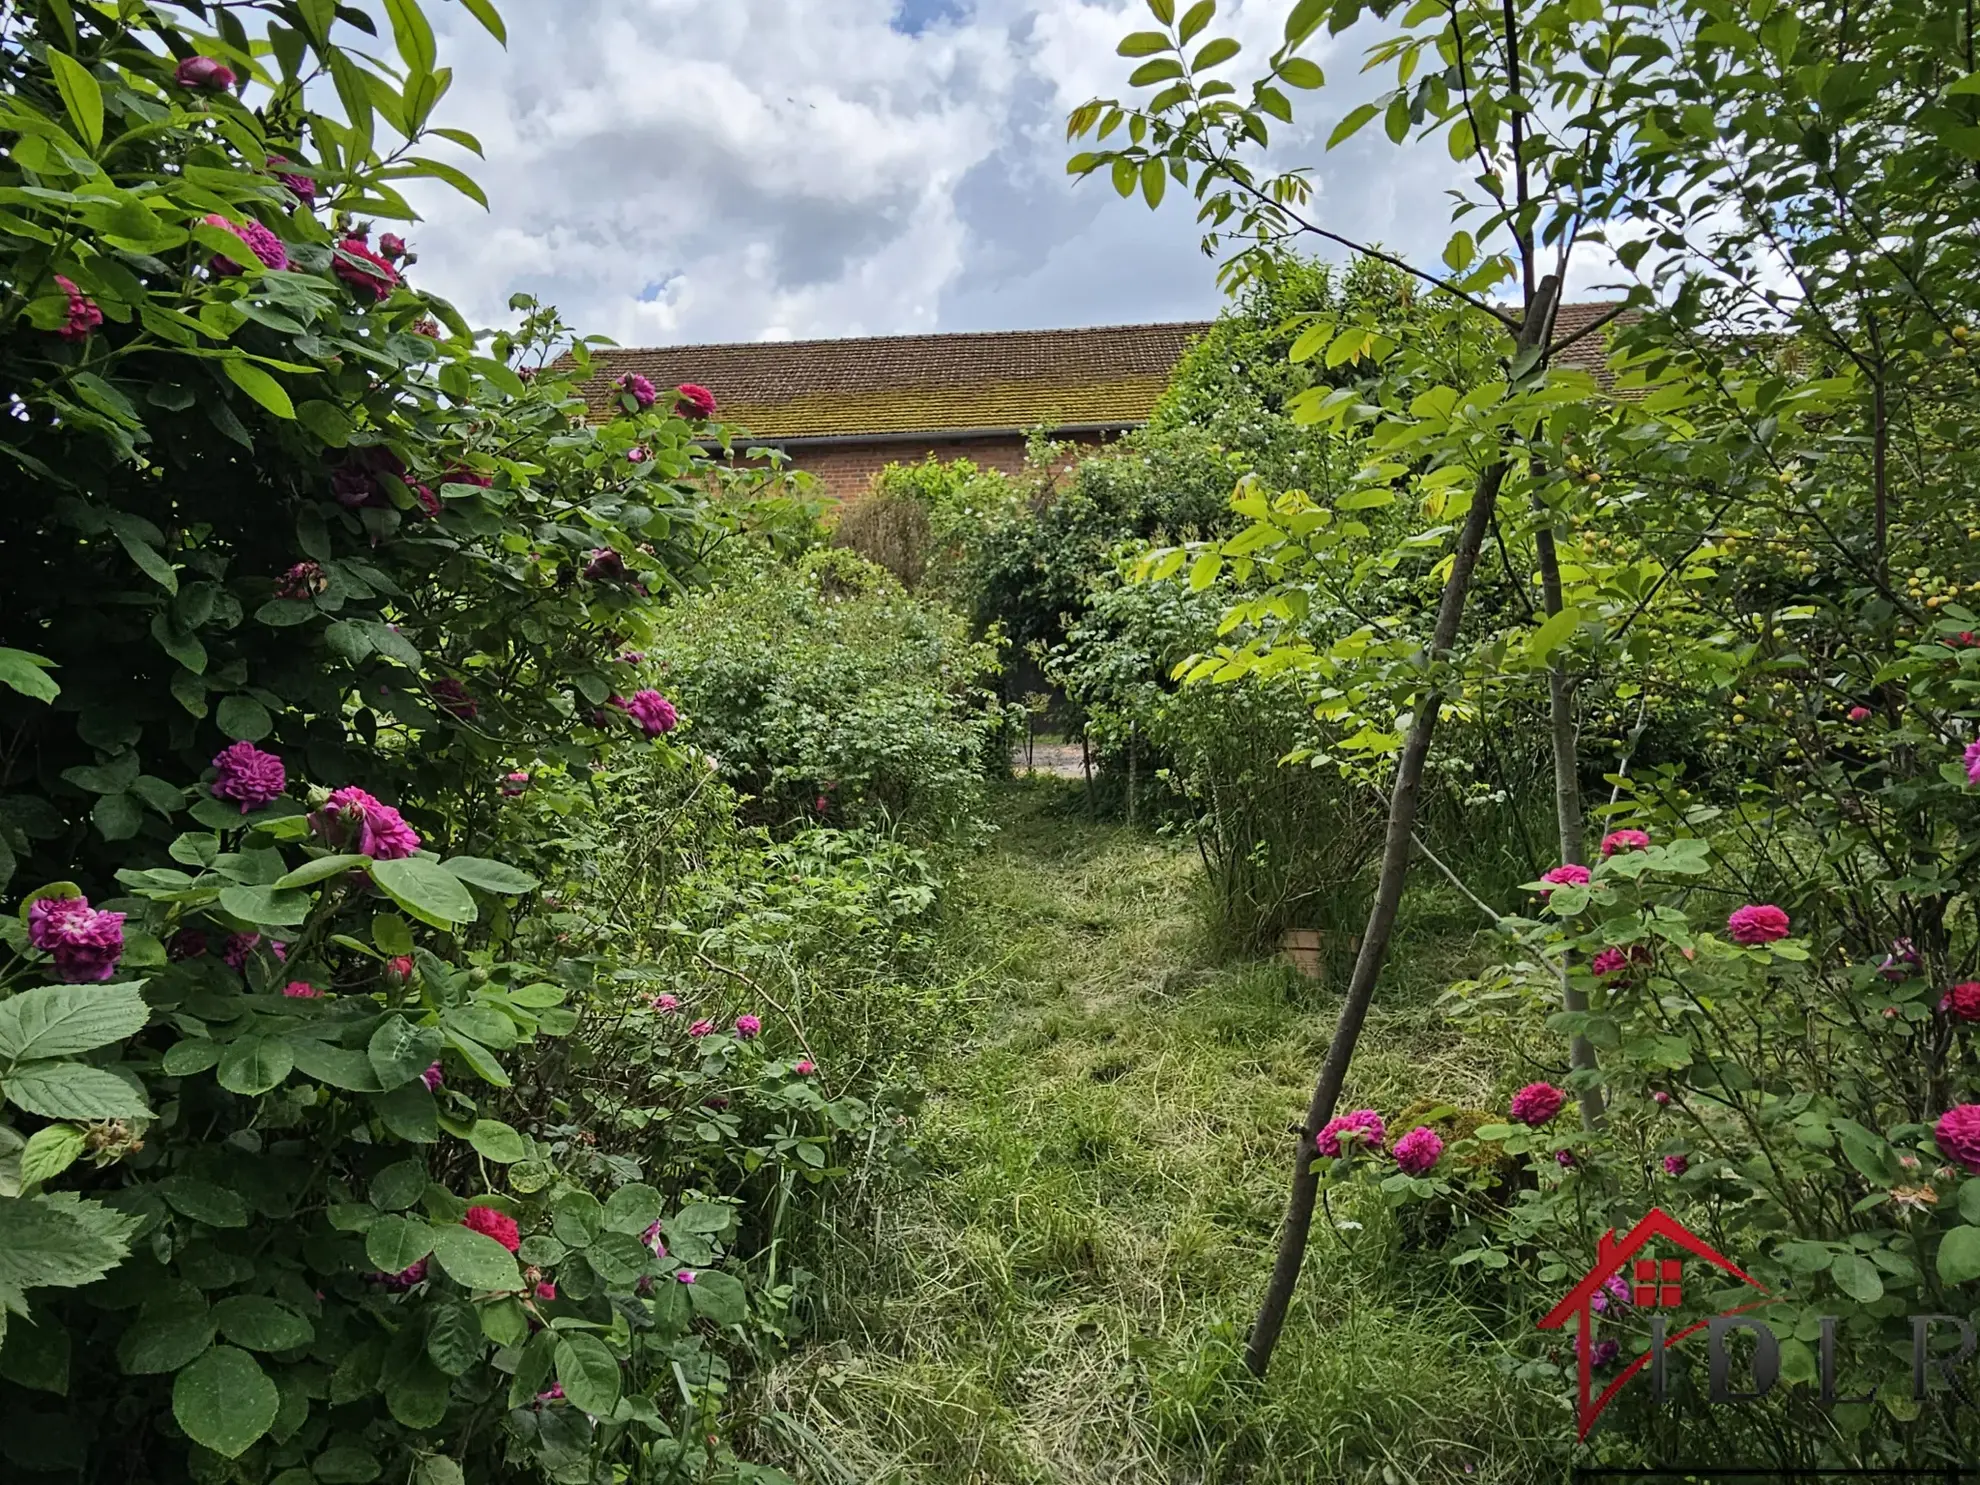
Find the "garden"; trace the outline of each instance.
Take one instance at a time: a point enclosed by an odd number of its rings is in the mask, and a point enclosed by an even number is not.
[[[407,182],[481,195],[433,144],[477,152],[420,0],[34,1],[0,7],[0,345],[10,409],[0,443],[0,1462],[22,1485],[596,1485],[1106,1481],[1520,1482],[1599,1467],[1945,1473],[1976,1458],[1974,1325],[1980,1322],[1980,698],[1979,80],[1972,8],[1907,0],[1284,0],[1263,53],[1208,1],[1134,0],[1118,48],[1125,89],[1068,121],[1076,189],[1197,216],[1229,300],[1140,431],[1077,455],[1040,432],[1024,475],[935,460],[892,466],[842,509],[748,440],[706,388],[619,377],[604,417],[581,394],[601,341],[520,293],[507,329],[478,329],[423,284]],[[1293,152],[1443,150],[1460,168],[1446,245],[1427,261],[1352,236]],[[1653,1210],[1725,1259],[1652,1284],[1597,1279],[1577,1332],[1555,1308]],[[1037,735],[1079,745],[1077,780],[1013,772]],[[492,0],[459,3],[504,41]]]

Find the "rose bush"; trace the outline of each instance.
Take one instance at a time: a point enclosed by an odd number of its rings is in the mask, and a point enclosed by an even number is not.
[[[44,7],[9,15],[0,121],[0,359],[15,415],[0,426],[0,737],[0,888],[20,900],[0,925],[0,1453],[9,1479],[243,1480],[761,1478],[723,1443],[729,1367],[780,1322],[780,1280],[746,1265],[765,1240],[735,1170],[838,1168],[806,1157],[863,1106],[772,1022],[651,1045],[687,1106],[748,1086],[783,1133],[748,1147],[721,1121],[693,1161],[657,1159],[573,1088],[619,1006],[538,885],[570,857],[556,818],[522,811],[532,796],[577,799],[617,754],[667,755],[677,715],[651,651],[660,594],[708,580],[741,531],[809,541],[809,509],[774,477],[708,473],[696,447],[716,409],[688,393],[587,424],[577,392],[589,354],[551,312],[519,297],[514,331],[480,337],[418,283],[417,254],[373,222],[413,219],[398,183],[427,176],[476,196],[472,181],[418,153],[436,124],[450,80],[416,0],[386,5],[386,61],[369,14],[308,0],[236,6]],[[488,0],[466,4],[499,37]]]

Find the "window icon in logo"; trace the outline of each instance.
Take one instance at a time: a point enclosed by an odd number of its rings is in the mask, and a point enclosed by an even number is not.
[[[1634,1277],[1633,1304],[1639,1308],[1677,1308],[1682,1304],[1681,1259],[1650,1260],[1640,1259],[1634,1263]]]

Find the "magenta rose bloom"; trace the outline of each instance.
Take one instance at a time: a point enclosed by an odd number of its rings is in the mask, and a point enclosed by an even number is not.
[[[1592,973],[1598,976],[1606,976],[1624,971],[1628,966],[1628,958],[1620,949],[1612,947],[1603,950],[1595,955],[1590,965]]]
[[[243,970],[249,957],[265,941],[259,933],[250,932],[232,935],[223,944],[222,956],[225,963],[236,971]],[[278,942],[268,941],[268,947],[277,961],[286,961],[286,947]]]
[[[1597,1313],[1605,1313],[1612,1302],[1627,1305],[1633,1303],[1629,1283],[1621,1275],[1611,1275],[1604,1283],[1603,1287],[1592,1298],[1590,1308]]]
[[[1577,863],[1568,863],[1556,867],[1543,874],[1540,880],[1549,886],[1542,889],[1542,895],[1546,895],[1552,886],[1579,886],[1588,884],[1591,879],[1591,874],[1588,868]]]
[[[1682,1177],[1688,1170],[1689,1165],[1688,1157],[1682,1154],[1673,1154],[1663,1157],[1662,1164],[1665,1173],[1673,1177]]]
[[[1853,723],[1860,723],[1869,719],[1872,714],[1869,708],[1860,704],[1851,708],[1847,714],[1847,719]]]
[[[429,1260],[422,1258],[397,1274],[377,1274],[377,1279],[387,1288],[399,1291],[409,1290],[426,1278]]]
[[[110,980],[124,949],[123,913],[91,909],[86,897],[78,897],[36,899],[28,909],[28,936],[32,946],[52,956],[57,976],[66,983],[101,983]]]
[[[592,550],[587,564],[583,570],[583,577],[592,581],[626,581],[632,576],[622,557],[614,548],[605,547]]]
[[[653,997],[649,1003],[651,1010],[665,1014],[669,1014],[677,1011],[680,1005],[679,997],[671,993],[662,993]]]
[[[712,1020],[704,1018],[695,1021],[689,1028],[689,1035],[693,1038],[700,1039],[706,1037],[714,1032],[715,1026]]]
[[[1980,982],[1969,981],[1956,984],[1946,991],[1939,1004],[1939,1008],[1961,1022],[1980,1022]]]
[[[677,410],[682,416],[703,421],[713,418],[717,410],[717,403],[713,394],[706,388],[697,384],[680,384],[676,389]]]
[[[1546,1082],[1536,1082],[1523,1087],[1514,1094],[1510,1104],[1509,1117],[1515,1122],[1537,1128],[1551,1121],[1559,1112],[1567,1096],[1562,1090]]]
[[[371,249],[361,237],[351,236],[337,242],[332,266],[334,274],[373,303],[381,302],[390,296],[400,277],[389,262]]]
[[[62,275],[55,275],[54,283],[68,296],[64,324],[53,332],[59,337],[72,342],[81,342],[103,323],[103,314],[95,302],[87,297],[73,281]]]
[[[1554,1157],[1557,1164],[1563,1170],[1575,1169],[1578,1164],[1578,1160],[1574,1152],[1565,1148],[1556,1151]]]
[[[217,774],[209,789],[214,798],[238,803],[242,814],[265,806],[283,794],[287,783],[285,767],[278,756],[260,750],[248,741],[236,741],[213,758],[212,765]]]
[[[296,196],[303,205],[313,206],[317,189],[315,181],[307,175],[274,171],[274,178]],[[271,167],[293,163],[285,155],[270,153],[267,158]]]
[[[1750,946],[1766,944],[1788,936],[1790,922],[1788,915],[1778,907],[1770,904],[1749,905],[1739,908],[1729,916],[1727,924],[1730,937],[1737,943]]]
[[[1619,852],[1646,849],[1651,843],[1648,833],[1637,829],[1622,829],[1610,833],[1604,837],[1600,849],[1601,856],[1606,859]]]
[[[405,465],[390,449],[383,446],[372,446],[355,452],[331,474],[332,491],[340,504],[350,508],[382,507],[387,504],[381,477],[388,474],[403,481],[407,472]]]
[[[449,676],[432,681],[427,688],[429,695],[441,709],[461,721],[473,721],[478,715],[478,706],[462,682]]]
[[[663,1224],[656,1219],[642,1234],[642,1240],[656,1259],[665,1258],[667,1251],[663,1237]]]
[[[676,1278],[679,1283],[686,1285],[693,1285],[696,1281],[696,1274],[691,1269],[682,1269],[676,1274]]]
[[[181,928],[166,942],[167,959],[173,962],[182,962],[202,957],[208,953],[209,947],[207,936],[203,931],[192,928]]]
[[[493,1238],[512,1253],[519,1249],[520,1239],[518,1226],[514,1219],[494,1209],[483,1206],[470,1206],[461,1223],[471,1230]]]
[[[194,56],[179,60],[174,71],[174,79],[179,86],[196,91],[222,92],[232,88],[236,82],[236,74],[218,59],[204,56]]]
[[[816,1071],[816,1064],[808,1058],[799,1060],[795,1065],[793,1071],[800,1077],[812,1076]]]
[[[1316,1137],[1316,1148],[1321,1155],[1338,1159],[1349,1146],[1356,1152],[1378,1153],[1383,1149],[1386,1131],[1384,1122],[1375,1110],[1364,1109],[1331,1119]]]
[[[236,223],[217,213],[209,213],[203,219],[204,224],[226,231],[241,239],[265,267],[272,270],[283,270],[289,265],[286,247],[280,238],[263,224],[252,220]],[[239,263],[228,257],[216,255],[209,262],[209,270],[217,276],[237,276],[244,271]]]
[[[1428,1126],[1418,1126],[1397,1140],[1392,1152],[1398,1166],[1403,1172],[1415,1176],[1425,1174],[1435,1166],[1444,1151],[1444,1141]]]
[[[322,998],[323,992],[318,988],[304,981],[295,981],[286,985],[281,993],[287,998],[306,999]]]
[[[1592,1343],[1590,1354],[1591,1365],[1598,1368],[1604,1368],[1611,1365],[1618,1359],[1620,1352],[1620,1343],[1612,1338],[1606,1338]]]
[[[306,600],[322,594],[328,587],[326,574],[320,564],[313,561],[304,561],[293,564],[275,583],[275,596],[288,599]]]
[[[637,373],[627,373],[616,380],[613,384],[621,393],[631,397],[639,410],[645,410],[653,405],[657,396],[655,387],[649,379]]]
[[[636,722],[647,737],[658,737],[671,731],[677,726],[678,716],[673,705],[656,690],[646,689],[638,692],[631,698],[622,703],[623,710]]]
[[[386,233],[381,235],[378,247],[379,254],[390,263],[406,256],[407,247],[403,239],[395,234]]]
[[[420,836],[404,820],[397,810],[381,802],[362,789],[352,786],[333,792],[324,806],[309,818],[313,829],[327,843],[339,849],[349,849],[377,860],[403,859],[412,855],[422,844]]]
[[[744,1014],[737,1017],[735,1024],[736,1035],[744,1039],[754,1038],[761,1033],[761,1019],[753,1014]]]
[[[1946,1111],[1937,1122],[1934,1129],[1935,1140],[1939,1149],[1946,1157],[1971,1173],[1980,1174],[1980,1104],[1960,1104]]]
[[[421,1081],[428,1090],[436,1092],[444,1085],[444,1071],[441,1063],[436,1061],[421,1073]]]

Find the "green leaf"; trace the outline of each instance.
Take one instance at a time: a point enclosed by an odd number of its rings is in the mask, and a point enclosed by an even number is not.
[[[467,174],[454,166],[425,157],[411,157],[404,163],[418,168],[415,173],[437,179],[487,210],[489,203],[481,187]]]
[[[105,795],[96,801],[91,813],[92,822],[105,841],[113,842],[127,840],[136,835],[143,822],[143,812],[139,801],[130,794]]]
[[[660,1192],[645,1183],[631,1183],[615,1190],[604,1204],[603,1223],[610,1230],[637,1235],[643,1234],[661,1215],[662,1199]]]
[[[433,1254],[443,1271],[458,1283],[471,1289],[512,1291],[521,1288],[520,1275],[514,1258],[504,1246],[492,1238],[462,1226],[434,1228]]]
[[[743,1284],[732,1275],[714,1270],[703,1270],[698,1273],[696,1283],[689,1288],[689,1297],[696,1314],[720,1326],[740,1325],[746,1317],[746,1296]]]
[[[1326,148],[1330,150],[1349,139],[1377,115],[1379,107],[1372,103],[1365,103],[1352,110],[1334,129],[1327,142]]]
[[[1835,1256],[1831,1263],[1830,1272],[1839,1289],[1860,1303],[1872,1303],[1883,1297],[1884,1287],[1880,1273],[1871,1261],[1859,1254],[1846,1253]]]
[[[366,1256],[379,1272],[395,1276],[434,1251],[436,1230],[423,1220],[387,1214],[378,1218],[366,1233]]]
[[[466,1478],[461,1466],[450,1459],[436,1455],[423,1458],[420,1463],[415,1485],[466,1485]],[[478,4],[485,4],[487,0],[462,0],[471,10]]]
[[[1117,53],[1124,57],[1142,57],[1166,53],[1174,50],[1174,45],[1167,36],[1157,32],[1136,32],[1127,36],[1118,44]]]
[[[141,995],[141,980],[103,985],[64,985],[33,988],[0,1003],[0,1057],[10,1061],[71,1056],[124,1040],[143,1028],[151,1014]]]
[[[1185,45],[1203,30],[1214,16],[1216,7],[1216,0],[1197,0],[1184,15],[1178,28],[1179,41]]]
[[[1529,656],[1536,661],[1544,660],[1551,652],[1572,637],[1584,617],[1579,607],[1570,605],[1548,618],[1529,638],[1527,647]]]
[[[378,1094],[383,1088],[366,1052],[334,1046],[312,1037],[293,1036],[289,1039],[295,1070],[314,1081],[348,1091]]]
[[[292,926],[303,924],[313,903],[306,893],[265,886],[236,886],[223,889],[219,895],[219,906],[224,911],[253,925]]]
[[[1181,61],[1172,57],[1162,57],[1144,63],[1130,74],[1129,83],[1136,87],[1145,87],[1169,80],[1181,78],[1185,73]]]
[[[54,662],[37,655],[16,649],[0,647],[0,684],[32,699],[48,702],[60,695],[60,688],[45,672],[47,668],[54,668]]]
[[[217,1080],[222,1087],[239,1094],[253,1096],[271,1091],[285,1080],[294,1066],[294,1052],[287,1038],[248,1035],[228,1043],[218,1063]]]
[[[531,1337],[516,1365],[508,1395],[510,1408],[525,1406],[532,1402],[550,1373],[559,1336],[555,1330],[543,1329]]]
[[[1198,52],[1191,65],[1193,71],[1200,72],[1213,68],[1239,54],[1242,46],[1233,38],[1220,37],[1209,42]]]
[[[399,53],[411,71],[418,73],[433,72],[437,56],[433,31],[416,0],[383,0],[384,9],[390,20]]]
[[[433,1143],[439,1139],[438,1110],[433,1093],[417,1078],[390,1091],[373,1102],[388,1130],[400,1139],[415,1143]]]
[[[1938,1276],[1946,1284],[1963,1284],[1980,1276],[1980,1226],[1962,1225],[1947,1232],[1938,1249],[1936,1261]]]
[[[216,1322],[204,1298],[192,1293],[147,1304],[139,1318],[124,1333],[117,1345],[118,1362],[125,1375],[148,1375],[175,1372],[205,1352],[214,1339]]]
[[[74,1119],[86,1122],[150,1117],[150,1110],[130,1085],[107,1071],[66,1061],[43,1061],[19,1064],[4,1077],[4,1090],[7,1100],[26,1111],[56,1119]]]
[[[23,1183],[43,1183],[56,1177],[69,1167],[83,1151],[86,1141],[85,1133],[71,1124],[59,1123],[46,1126],[31,1136],[21,1152],[20,1176]]]
[[[249,1353],[230,1346],[217,1346],[179,1373],[173,1387],[173,1416],[189,1438],[226,1458],[236,1458],[262,1436],[274,1422],[281,1401],[276,1387]]]
[[[309,1345],[314,1340],[314,1328],[307,1319],[285,1305],[267,1297],[240,1295],[223,1299],[214,1307],[213,1317],[224,1339],[249,1350],[267,1352],[286,1351]]]
[[[268,711],[262,704],[251,697],[243,695],[234,695],[221,700],[216,711],[216,722],[223,734],[232,739],[257,742],[267,737],[273,729],[273,720]]]
[[[426,1340],[426,1352],[433,1365],[449,1376],[461,1376],[481,1361],[485,1348],[485,1341],[475,1307],[465,1302],[455,1302],[444,1307],[434,1319]]]
[[[394,860],[373,862],[372,879],[401,909],[432,926],[444,929],[477,920],[475,901],[458,878],[437,861],[417,856]]]
[[[353,870],[363,870],[369,866],[370,858],[363,855],[338,854],[316,858],[282,876],[273,885],[274,891],[286,891],[305,887]]]
[[[623,1292],[629,1291],[647,1271],[652,1261],[652,1254],[639,1238],[624,1232],[606,1231],[601,1233],[585,1251],[586,1260],[601,1279],[612,1289]]]
[[[371,1179],[368,1192],[371,1203],[383,1211],[401,1211],[413,1207],[426,1192],[430,1179],[424,1159],[413,1158],[394,1163],[380,1171]]]
[[[1308,59],[1299,56],[1288,59],[1279,66],[1277,75],[1289,85],[1307,90],[1318,89],[1324,85],[1324,73],[1320,67]]]
[[[1164,195],[1168,178],[1163,159],[1158,157],[1147,159],[1141,168],[1141,186],[1145,201],[1151,210],[1159,207]]]
[[[402,918],[390,914],[378,914],[371,919],[371,933],[373,942],[382,953],[389,955],[410,955],[414,949],[414,941],[409,928]]]
[[[582,1332],[569,1332],[559,1336],[554,1353],[557,1379],[570,1403],[575,1407],[596,1417],[609,1417],[619,1401],[621,1389],[620,1365],[617,1359],[598,1337]]]
[[[506,47],[506,27],[491,0],[461,0],[464,6],[500,44]],[[442,1485],[441,1481],[433,1485]]]
[[[58,91],[66,110],[92,154],[100,150],[103,138],[104,110],[100,86],[92,74],[74,58],[51,46],[46,49],[46,56],[51,66]]]
[[[173,1209],[202,1224],[218,1228],[244,1228],[247,1224],[247,1208],[241,1196],[229,1188],[188,1176],[176,1175],[158,1184],[158,1190]]]
[[[258,366],[243,359],[230,358],[220,362],[224,374],[252,399],[278,417],[293,420],[296,416],[295,408],[288,393],[276,379]]]
[[[528,1157],[529,1147],[523,1137],[509,1125],[497,1120],[477,1119],[467,1136],[470,1145],[487,1160],[502,1164],[512,1164]]]
[[[439,1058],[445,1040],[439,1027],[415,1025],[401,1016],[391,1016],[381,1023],[370,1038],[366,1053],[382,1088],[393,1089],[418,1077]]]
[[[64,1191],[33,1198],[0,1198],[0,1292],[45,1287],[75,1287],[98,1280],[129,1253],[129,1239],[142,1220]]]
[[[517,895],[534,890],[540,885],[539,879],[506,863],[468,856],[456,856],[443,861],[444,868],[461,881],[498,895]]]

